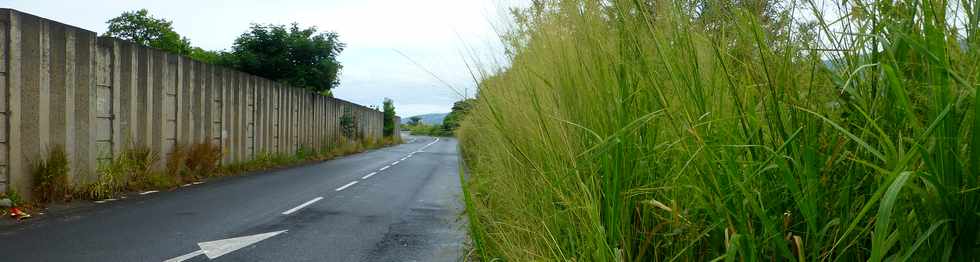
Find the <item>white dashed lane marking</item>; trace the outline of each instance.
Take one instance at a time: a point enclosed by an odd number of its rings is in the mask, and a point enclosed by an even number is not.
[[[399,160],[392,163],[381,168],[376,172],[372,172],[366,175],[361,178],[362,180],[367,179],[375,175],[379,172],[387,169],[394,165],[396,165],[405,160],[412,157],[416,153],[418,153],[439,141],[439,138],[436,138],[435,140],[427,144],[418,150],[410,153],[404,157]],[[317,197],[302,204],[286,211],[282,212],[282,215],[289,215],[298,211],[314,203],[323,199],[323,197]],[[334,190],[337,191],[341,191],[346,189],[358,183],[358,181],[352,181]],[[200,184],[204,182],[195,182],[189,184],[181,185],[183,187]],[[139,194],[144,195],[158,192],[156,191],[147,191]],[[114,200],[115,199],[109,199],[102,201],[98,201],[95,203],[101,203]],[[414,142],[415,138],[411,141]]]
[[[343,186],[336,189],[335,191],[341,191],[353,185],[358,183],[358,181],[353,181]]]
[[[281,214],[283,215],[289,215],[305,207],[323,199],[323,197],[317,197],[300,205],[286,211]]]

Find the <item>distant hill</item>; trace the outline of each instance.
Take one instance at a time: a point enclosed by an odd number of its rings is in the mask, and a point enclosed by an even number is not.
[[[433,113],[429,114],[417,115],[422,118],[421,122],[428,125],[438,125],[442,124],[443,120],[449,113]],[[406,124],[410,121],[411,117],[401,117],[402,124]]]

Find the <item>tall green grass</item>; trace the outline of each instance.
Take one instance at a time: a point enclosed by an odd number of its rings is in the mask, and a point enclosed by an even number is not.
[[[980,86],[980,5],[973,1],[757,1],[580,0],[555,2],[537,1],[531,8],[515,11],[517,24],[505,38],[511,63],[502,71],[485,73],[475,107],[459,130],[464,157],[472,174],[465,184],[475,246],[483,260],[668,261],[804,260],[809,261],[973,261],[980,255],[980,103],[977,91]]]

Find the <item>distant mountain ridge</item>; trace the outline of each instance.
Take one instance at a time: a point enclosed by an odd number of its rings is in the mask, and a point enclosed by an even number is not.
[[[421,118],[421,122],[428,125],[438,125],[442,124],[443,120],[449,113],[429,113],[431,114],[416,115]],[[411,120],[412,117],[402,117],[401,120],[402,124],[408,124]]]

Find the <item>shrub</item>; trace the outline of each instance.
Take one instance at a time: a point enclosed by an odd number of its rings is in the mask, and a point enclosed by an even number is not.
[[[357,123],[357,118],[350,107],[344,107],[342,114],[339,118],[339,125],[341,129],[342,135],[348,139],[360,139],[360,132],[359,127]]]
[[[125,173],[124,177],[132,184],[139,185],[143,184],[153,172],[153,170],[159,160],[159,155],[153,150],[144,146],[134,146],[123,151],[115,160],[113,164],[120,170],[118,171]]]
[[[181,144],[176,144],[171,151],[167,156],[165,164],[165,170],[166,174],[170,175],[177,178],[179,180],[184,180],[181,179],[183,175],[187,170],[186,164],[189,158],[188,157],[189,153],[185,146]]]
[[[0,197],[1,198],[5,197],[9,199],[12,207],[17,207],[22,205],[23,203],[24,205],[23,200],[17,191],[11,188],[5,193],[1,196]]]
[[[309,149],[304,146],[301,146],[295,151],[294,158],[298,160],[304,160],[309,159],[314,156],[315,156],[315,152]]]
[[[32,175],[34,178],[34,191],[37,201],[44,203],[56,200],[68,200],[70,193],[68,181],[68,174],[70,170],[68,157],[62,146],[53,146],[47,153],[47,155],[35,163],[32,170]]]
[[[111,198],[123,190],[125,190],[130,181],[129,177],[130,175],[129,168],[119,161],[112,161],[112,162],[104,165],[99,168],[98,177],[95,182],[93,182],[84,187],[83,191],[89,199],[96,200]]]
[[[208,142],[198,143],[191,146],[188,150],[185,162],[185,166],[190,175],[196,178],[201,178],[206,177],[218,169],[222,155],[220,147]]]
[[[383,104],[383,137],[389,137],[394,136],[396,131],[395,128],[396,123],[395,122],[396,112],[392,100],[388,98],[385,98]]]
[[[173,188],[181,185],[182,181],[177,177],[169,174],[161,173],[151,173],[153,174],[148,175],[143,186],[147,189],[154,189]]]
[[[446,129],[444,125],[432,125],[420,124],[413,126],[409,127],[411,135],[434,136],[453,136],[453,129]]]
[[[130,146],[110,162],[99,166],[97,180],[83,187],[83,192],[88,198],[96,200],[110,198],[124,190],[129,189],[142,189],[147,188],[154,174],[153,170],[159,159],[158,153],[144,146]]]

